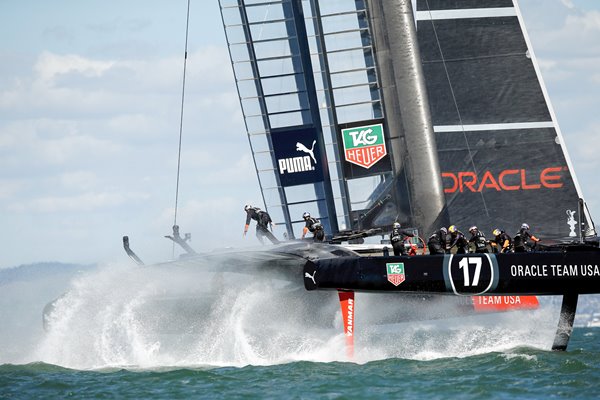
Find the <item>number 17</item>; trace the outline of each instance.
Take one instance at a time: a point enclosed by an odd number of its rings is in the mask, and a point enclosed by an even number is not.
[[[463,269],[464,281],[464,287],[473,286],[477,286],[479,282],[480,275],[482,263],[482,259],[474,257],[467,257],[462,259],[459,263],[459,268]],[[475,264],[475,272],[472,284],[470,284],[469,264]]]

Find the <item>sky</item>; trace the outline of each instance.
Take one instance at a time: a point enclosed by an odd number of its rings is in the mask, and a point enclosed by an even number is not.
[[[89,264],[129,261],[122,247],[122,235],[128,235],[133,249],[146,264],[173,258],[173,245],[162,236],[170,234],[174,219],[187,1],[131,0],[124,2],[108,0],[24,0],[0,1],[0,234],[0,268],[47,261]],[[223,247],[257,244],[253,234],[242,238],[246,203],[262,205],[220,17],[218,0],[191,0],[177,221],[183,233],[192,233],[191,245],[201,252]],[[520,5],[534,50],[573,165],[592,216],[600,216],[600,188],[596,181],[600,143],[600,2],[596,0],[520,0]]]

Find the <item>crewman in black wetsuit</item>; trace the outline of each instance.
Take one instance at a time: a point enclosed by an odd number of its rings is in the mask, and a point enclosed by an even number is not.
[[[444,226],[437,231],[432,234],[429,238],[427,244],[430,254],[445,254],[446,245],[447,241],[447,230]]]
[[[512,238],[504,231],[497,228],[492,232],[495,237],[490,243],[492,247],[493,252],[498,253],[507,253],[511,251],[512,247]]]
[[[487,241],[484,235],[476,226],[472,226],[469,230],[472,236],[469,240],[469,243],[473,243],[475,247],[475,253],[489,253],[487,246]]]
[[[530,249],[536,245],[540,240],[530,233],[529,229],[531,229],[527,223],[523,223],[519,231],[516,235],[513,240],[514,250],[516,252],[527,252],[532,250]],[[532,246],[529,241],[530,240],[534,242]]]
[[[390,241],[392,245],[395,256],[403,255],[407,255],[406,251],[405,242],[406,237],[414,237],[414,234],[403,229],[402,231],[400,223],[394,221],[392,231],[390,234]]]
[[[303,232],[301,238],[304,239],[306,235],[309,231],[313,234],[313,241],[317,242],[321,242],[325,240],[325,235],[323,227],[321,223],[318,219],[311,217],[309,212],[303,212],[303,218],[306,223],[305,227],[303,228]]]
[[[449,244],[447,250],[449,252],[451,252],[452,248],[456,246],[456,254],[463,254],[468,253],[468,246],[469,244],[464,234],[460,231],[459,231],[455,225],[451,225],[448,229],[450,236]]]
[[[274,236],[269,229],[269,224],[272,230],[273,224],[271,218],[267,212],[260,210],[260,208],[249,205],[245,205],[244,209],[247,213],[245,225],[244,230],[244,235],[245,237],[249,227],[249,224],[252,219],[257,222],[256,229],[256,235],[261,244],[264,244],[264,237],[267,237],[273,244],[277,244],[280,242]]]

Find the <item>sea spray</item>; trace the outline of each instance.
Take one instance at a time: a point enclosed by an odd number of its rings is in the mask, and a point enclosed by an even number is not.
[[[75,280],[70,289],[53,303],[47,319],[48,331],[37,352],[38,359],[53,364],[82,369],[136,365],[143,367],[183,365],[264,365],[285,362],[293,358],[311,358],[311,352],[323,350],[329,340],[338,333],[333,327],[333,321],[336,317],[337,302],[335,293],[317,293],[309,295],[301,287],[273,278],[252,279],[249,275],[189,268],[165,266],[151,268],[110,265]]]
[[[48,317],[48,329],[31,359],[77,369],[120,368],[160,368],[165,367],[271,365],[303,360],[320,362],[347,361],[339,303],[335,292],[308,292],[302,287],[300,274],[287,277],[282,273],[287,266],[274,268],[259,261],[242,263],[225,255],[207,262],[166,264],[157,266],[107,265],[78,275],[64,294],[53,302]],[[381,359],[396,358],[419,360],[469,356],[491,352],[507,351],[521,346],[548,349],[556,329],[557,307],[538,310],[424,321],[418,318],[438,318],[453,313],[452,295],[433,298],[421,296],[411,300],[404,295],[358,293],[356,297],[356,338],[354,362],[362,364]],[[404,317],[413,321],[398,323]]]

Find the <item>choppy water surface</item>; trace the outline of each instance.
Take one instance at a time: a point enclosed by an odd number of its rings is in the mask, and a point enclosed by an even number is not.
[[[97,397],[141,398],[146,397],[175,398],[206,397],[366,398],[422,396],[429,398],[537,398],[546,397],[595,398],[600,394],[600,328],[576,328],[567,353],[549,352],[557,320],[557,306],[549,304],[533,312],[376,326],[364,322],[378,313],[400,307],[401,297],[384,301],[357,295],[356,322],[356,354],[351,360],[346,357],[336,293],[316,294],[294,289],[280,276],[264,277],[257,281],[241,275],[194,270],[167,270],[114,265],[99,267],[56,266],[52,269],[0,271],[0,398]],[[46,327],[44,331],[41,314],[48,302]]]

